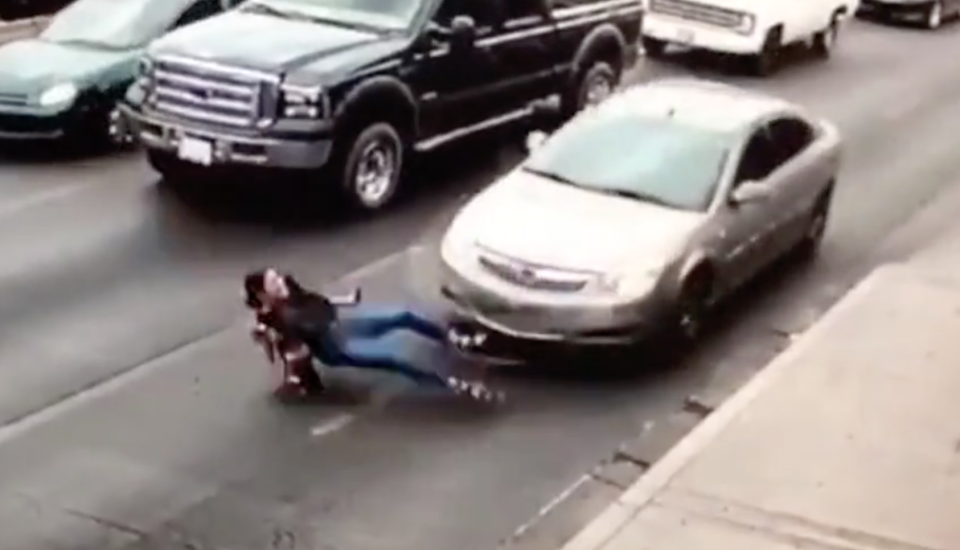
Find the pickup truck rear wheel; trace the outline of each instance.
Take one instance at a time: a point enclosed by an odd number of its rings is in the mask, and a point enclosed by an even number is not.
[[[342,188],[349,202],[364,211],[376,211],[388,205],[394,197],[398,188],[403,165],[404,145],[399,133],[389,122],[377,122],[367,126],[359,132],[353,140],[342,169]]]

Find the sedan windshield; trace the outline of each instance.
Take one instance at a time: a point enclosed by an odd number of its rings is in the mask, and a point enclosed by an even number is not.
[[[609,113],[596,110],[581,115],[555,134],[523,164],[523,169],[558,182],[601,193],[605,193],[679,209],[705,211],[709,206],[726,160],[730,138],[727,134],[686,125],[670,119],[651,118],[622,112]]]
[[[195,0],[78,0],[54,16],[50,24],[40,36],[41,40],[64,44],[74,44],[115,49],[130,49],[144,46],[167,31]]]
[[[394,31],[404,30],[412,24],[423,5],[422,0],[254,0],[242,6],[244,10],[252,10],[281,17],[313,19],[317,21],[363,28],[384,29]]]

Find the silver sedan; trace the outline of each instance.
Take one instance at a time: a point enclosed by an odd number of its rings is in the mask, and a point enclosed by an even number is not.
[[[709,309],[779,257],[794,251],[814,253],[824,233],[841,158],[841,138],[835,126],[784,100],[714,82],[684,79],[659,81],[628,89],[576,116],[551,136],[536,132],[528,138],[529,158],[464,205],[451,224],[441,244],[441,291],[461,319],[490,333],[531,340],[588,343],[626,343],[666,327],[682,338],[696,339]]]

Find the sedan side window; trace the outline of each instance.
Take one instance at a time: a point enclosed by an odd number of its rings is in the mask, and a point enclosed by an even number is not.
[[[761,181],[767,178],[776,168],[779,164],[777,157],[777,151],[766,126],[754,132],[747,142],[739,162],[734,181],[734,187],[746,181]]]
[[[178,28],[201,20],[219,13],[223,10],[223,2],[220,0],[199,0],[184,11],[184,12],[176,22],[173,27]]]
[[[778,161],[777,166],[784,164],[807,148],[814,140],[814,130],[806,121],[793,117],[785,117],[770,122],[769,129],[771,138],[777,150]]]

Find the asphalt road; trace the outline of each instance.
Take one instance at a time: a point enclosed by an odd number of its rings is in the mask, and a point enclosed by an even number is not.
[[[0,423],[0,550],[206,549],[488,550],[512,534],[558,494],[638,432],[675,416],[690,393],[714,402],[733,390],[789,340],[783,335],[802,329],[873,265],[924,244],[925,236],[898,239],[894,248],[883,242],[960,174],[954,139],[960,114],[960,78],[952,52],[960,51],[960,27],[950,27],[934,34],[856,23],[847,30],[836,57],[828,63],[803,62],[768,82],[735,78],[698,67],[697,59],[679,65],[645,64],[639,79],[692,71],[784,94],[835,120],[848,137],[848,157],[820,263],[795,277],[775,277],[723,319],[726,326],[682,364],[666,372],[622,379],[503,375],[496,380],[512,397],[501,411],[478,410],[446,398],[410,392],[404,382],[387,377],[344,374],[337,396],[324,403],[293,408],[279,406],[267,396],[267,370],[239,324],[238,275],[248,267],[275,263],[334,289],[361,283],[371,300],[403,300],[417,275],[418,253],[403,253],[409,245],[429,246],[453,206],[516,160],[517,146],[480,141],[426,160],[419,192],[389,216],[373,221],[308,222],[312,205],[301,204],[289,217],[280,213],[277,196],[259,202],[268,214],[255,217],[223,191],[194,209],[156,189],[153,175],[136,154],[97,159],[32,160],[17,154],[0,166]]]

